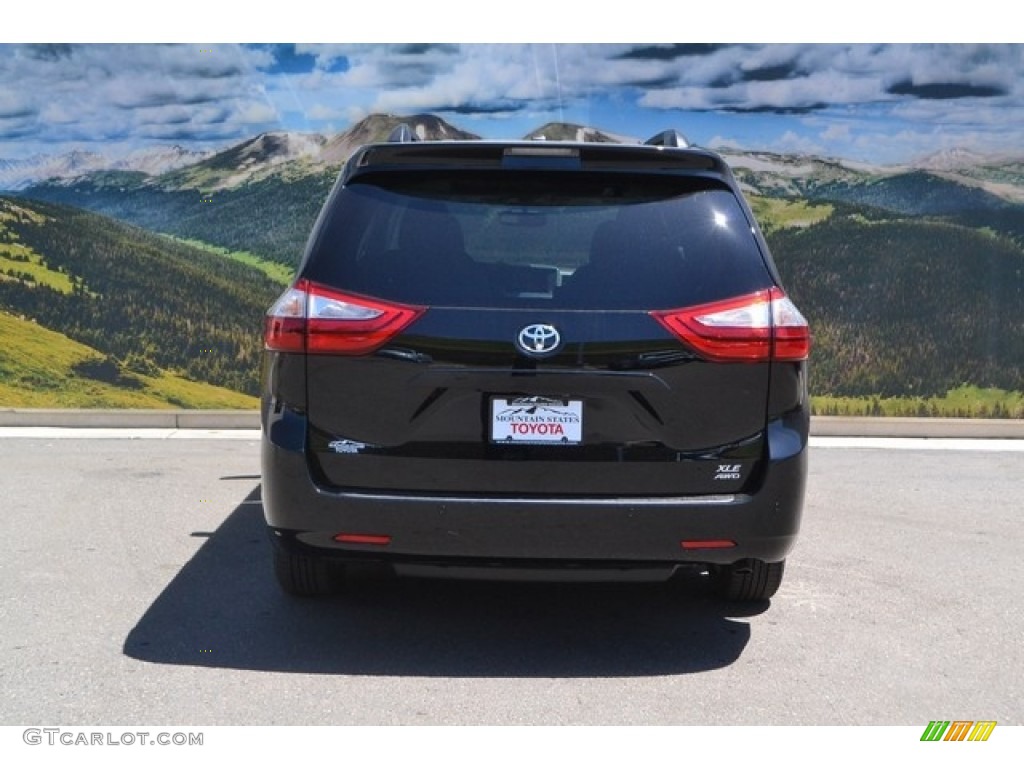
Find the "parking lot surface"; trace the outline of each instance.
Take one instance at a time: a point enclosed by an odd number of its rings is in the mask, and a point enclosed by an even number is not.
[[[814,446],[802,534],[777,598],[742,610],[714,599],[698,578],[672,585],[523,584],[365,579],[348,596],[303,602],[281,595],[273,580],[260,514],[258,443],[247,434],[228,440],[0,438],[0,490],[6,521],[6,551],[0,564],[1,724],[434,724],[925,725],[936,718],[996,720],[1002,725],[1024,724],[1021,493],[1024,453],[993,445],[982,450],[821,440]]]

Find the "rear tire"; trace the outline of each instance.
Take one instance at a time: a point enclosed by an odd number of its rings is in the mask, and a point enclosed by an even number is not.
[[[719,592],[724,599],[731,601],[749,601],[766,600],[775,595],[781,584],[785,565],[785,560],[775,563],[767,563],[763,561],[749,559],[727,566],[722,566],[719,572]]]
[[[336,594],[344,589],[344,565],[325,558],[294,553],[279,545],[274,545],[274,572],[279,585],[284,592],[290,595],[300,597],[312,597]]]

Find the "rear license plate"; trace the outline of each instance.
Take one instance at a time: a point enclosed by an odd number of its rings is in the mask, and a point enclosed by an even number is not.
[[[517,443],[540,444],[579,444],[582,439],[583,402],[579,400],[563,400],[538,397],[496,397],[491,399],[491,441],[495,443],[512,444]]]

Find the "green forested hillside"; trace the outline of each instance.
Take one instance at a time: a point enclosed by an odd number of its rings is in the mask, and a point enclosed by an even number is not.
[[[803,193],[813,198],[846,202],[880,208],[907,215],[918,216],[952,215],[967,211],[1001,211],[1014,207],[1007,201],[976,186],[970,186],[924,171],[915,171],[876,179],[852,183],[846,180],[830,181],[823,183],[810,183]]]
[[[966,385],[1018,392],[1024,385],[1024,208],[1005,204],[969,209],[941,218],[914,216],[837,201],[764,197],[751,199],[790,294],[811,321],[814,339],[811,386],[813,394],[840,397],[928,397]],[[249,393],[255,393],[261,315],[280,290],[280,281],[237,261],[72,208],[19,199],[0,204],[21,207],[20,219],[6,221],[7,236],[0,230],[0,307],[21,313],[107,354],[126,370],[144,370],[148,364]],[[196,193],[146,187],[129,193],[112,175],[99,185],[52,188],[80,202],[148,224],[158,230],[272,257],[293,267],[333,178],[323,175],[286,183],[281,175],[244,185],[203,203]],[[912,185],[901,189],[906,196],[915,193]]]
[[[811,323],[814,341],[810,389],[817,395],[938,395],[964,384],[1020,391],[1024,381],[1024,250],[1009,238],[949,223],[880,216],[872,220],[848,211],[806,227],[771,231],[768,240],[789,292]]]
[[[25,192],[27,198],[70,205],[113,217],[146,229],[213,244],[234,251],[246,251],[291,267],[297,265],[316,217],[337,175],[337,168],[296,176],[276,175],[229,189],[213,192],[198,188],[183,188],[145,181],[139,174],[110,174],[87,177],[70,184],[52,183],[38,185]]]
[[[96,350],[28,320],[0,311],[0,406],[23,408],[161,408],[254,409],[258,401],[253,397],[205,383],[190,381],[164,371],[152,370],[147,374],[128,371],[108,364],[108,357]]]
[[[11,268],[0,270],[0,310],[30,319],[100,352],[107,357],[87,373],[116,383],[131,374],[154,375],[162,370],[250,394],[257,392],[263,313],[280,290],[280,284],[247,265],[82,210],[45,203],[0,198],[0,245],[15,250],[36,265],[37,276]]]

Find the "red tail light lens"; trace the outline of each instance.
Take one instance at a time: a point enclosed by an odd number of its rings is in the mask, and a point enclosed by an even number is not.
[[[301,352],[305,351],[306,301],[306,292],[301,286],[302,280],[297,285],[286,290],[268,311],[265,318],[264,340],[266,349],[281,352]]]
[[[743,296],[682,309],[650,312],[652,316],[671,332],[707,359],[720,362],[739,362],[798,361],[806,359],[810,349],[810,334],[807,321],[780,288],[772,288]]]
[[[779,288],[772,288],[772,308],[774,347],[773,358],[778,361],[797,361],[806,360],[809,356],[811,344],[810,329],[807,321],[788,297]]]
[[[370,353],[379,348],[409,325],[424,312],[426,308],[404,305],[345,293],[302,279],[284,293],[268,311],[265,326],[265,347],[272,351],[357,355]]]

